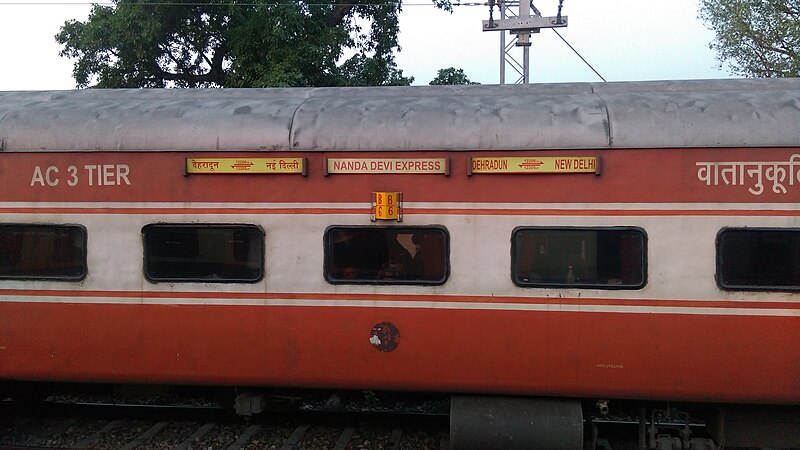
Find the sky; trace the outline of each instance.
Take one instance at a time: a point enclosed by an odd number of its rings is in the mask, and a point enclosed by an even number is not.
[[[564,0],[562,13],[570,18],[568,27],[559,29],[559,33],[608,81],[725,78],[732,76],[721,68],[709,46],[714,36],[697,17],[697,0]],[[441,68],[461,68],[471,80],[485,84],[500,83],[500,31],[482,32],[482,21],[489,18],[489,6],[455,6],[453,14],[431,7],[427,0],[406,0],[400,18],[400,51],[397,55],[397,64],[405,76],[413,76],[416,84],[428,84]],[[73,89],[75,85],[71,75],[73,61],[57,55],[61,48],[53,39],[63,22],[71,19],[86,20],[92,5],[81,0],[0,0],[0,91]],[[530,83],[602,81],[552,30],[543,29],[541,33],[532,35],[530,53]],[[558,0],[535,0],[534,4],[546,17],[557,14]],[[506,83],[514,83],[520,75],[507,67]],[[521,48],[511,50],[513,58],[522,61]],[[500,18],[496,7],[493,17]]]

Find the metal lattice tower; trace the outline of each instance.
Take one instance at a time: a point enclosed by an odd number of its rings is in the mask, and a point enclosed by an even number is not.
[[[540,12],[530,3],[526,2],[497,0],[489,2],[490,12],[490,20],[483,20],[483,31],[500,31],[500,84],[506,84],[506,68],[509,67],[519,75],[514,84],[528,84],[530,76],[530,34],[539,33],[541,28],[553,28],[566,27],[568,22],[567,17],[561,15],[549,17],[542,16]],[[512,53],[515,47],[522,47],[522,63],[517,60]],[[500,16],[498,20],[493,19],[493,9],[494,5],[498,6]],[[510,32],[511,39],[506,38],[505,30]],[[533,9],[534,15],[530,16]],[[514,12],[518,7],[518,13]]]

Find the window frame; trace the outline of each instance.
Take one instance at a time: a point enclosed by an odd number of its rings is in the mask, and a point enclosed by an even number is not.
[[[450,274],[450,234],[446,227],[439,225],[379,225],[375,226],[365,225],[329,225],[323,233],[323,278],[331,285],[368,285],[373,286],[377,285],[384,286],[412,285],[421,286],[442,286],[448,281]],[[328,237],[331,232],[338,229],[377,230],[396,230],[400,232],[407,231],[411,232],[417,230],[431,230],[441,232],[444,238],[443,252],[444,260],[444,267],[443,278],[436,280],[413,280],[393,279],[389,280],[371,279],[361,279],[347,280],[331,277],[332,261],[333,254]]]
[[[0,228],[6,228],[19,227],[45,229],[59,228],[62,229],[74,229],[80,232],[83,249],[82,256],[79,261],[81,264],[81,274],[78,276],[9,276],[0,274],[0,281],[11,281],[15,280],[28,281],[58,281],[79,282],[84,281],[88,274],[88,233],[85,226],[78,224],[58,224],[36,223],[1,223]]]
[[[253,224],[231,223],[162,223],[150,223],[142,227],[141,232],[142,239],[143,265],[142,269],[144,277],[149,283],[203,283],[226,284],[254,284],[264,280],[266,273],[266,234],[263,228],[259,225]],[[261,249],[260,269],[258,277],[254,279],[227,279],[189,278],[170,278],[162,277],[154,278],[148,271],[149,255],[147,241],[147,231],[159,227],[178,229],[206,229],[213,228],[222,229],[243,228],[255,230],[257,231],[261,241],[260,249]]]
[[[715,239],[715,272],[714,276],[716,284],[721,290],[728,291],[772,292],[796,292],[800,291],[800,286],[795,287],[789,286],[752,286],[730,285],[724,284],[721,276],[722,272],[723,256],[720,250],[722,235],[727,232],[767,232],[790,233],[792,232],[800,234],[800,228],[794,227],[723,227],[718,232]]]
[[[510,241],[510,251],[511,255],[510,274],[511,280],[517,287],[529,289],[542,288],[553,289],[586,289],[609,290],[640,290],[646,288],[648,281],[648,235],[644,228],[636,226],[517,226],[512,231]],[[517,233],[528,230],[549,231],[632,231],[641,235],[642,249],[641,261],[642,267],[642,278],[641,283],[635,285],[599,284],[583,284],[577,283],[573,284],[544,282],[539,283],[525,282],[518,279],[516,268],[517,259],[516,240]]]

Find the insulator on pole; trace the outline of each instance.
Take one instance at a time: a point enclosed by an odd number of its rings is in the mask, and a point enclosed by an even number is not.
[[[556,20],[556,24],[561,24],[562,22],[562,15],[561,15],[563,4],[563,0],[559,0],[558,10]]]

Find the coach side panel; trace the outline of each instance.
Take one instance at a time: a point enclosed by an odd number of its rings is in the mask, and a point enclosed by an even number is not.
[[[719,241],[739,230],[781,231],[794,240],[800,225],[800,149],[669,149],[539,152],[412,153],[226,154],[231,173],[221,173],[211,163],[224,161],[212,153],[6,153],[1,156],[0,231],[29,232],[71,236],[69,248],[57,254],[84,267],[61,265],[59,275],[0,273],[0,379],[261,385],[423,390],[574,396],[800,403],[800,352],[795,348],[800,329],[798,286],[719,286]],[[426,281],[399,281],[376,273],[349,279],[334,258],[335,242],[365,229],[408,236],[397,241],[411,252],[416,230],[442,235],[441,273]],[[246,270],[208,280],[171,271],[185,260],[169,260],[170,234],[186,228],[197,241],[208,231],[231,243],[231,262],[247,254]],[[526,164],[539,156],[584,168],[595,157],[595,172],[570,170],[547,174],[503,172],[503,164]],[[546,262],[547,277],[531,268],[572,236],[581,236],[576,263]],[[402,220],[372,220],[376,192],[397,192]],[[579,264],[598,269],[601,260],[625,273],[640,270],[640,279],[609,275],[582,283]],[[297,163],[303,170],[256,174],[241,168],[260,157],[276,165]],[[631,249],[630,238],[640,248],[641,258],[602,256],[602,248]],[[26,251],[41,255],[53,250],[40,238]],[[184,255],[201,253],[183,239],[173,246]],[[162,232],[161,248],[148,232]],[[193,160],[200,170],[189,174]]]

